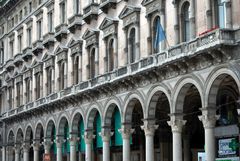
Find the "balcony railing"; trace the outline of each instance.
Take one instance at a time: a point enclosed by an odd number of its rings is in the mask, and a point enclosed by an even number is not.
[[[30,110],[30,109],[39,107],[66,97],[69,97],[70,94],[74,95],[82,93],[85,91],[93,89],[108,83],[112,81],[116,81],[135,74],[139,72],[143,72],[152,68],[155,67],[161,68],[164,64],[170,63],[172,60],[176,61],[183,57],[197,55],[200,53],[204,53],[211,48],[217,48],[221,45],[236,45],[236,42],[239,42],[240,38],[240,30],[222,30],[218,29],[207,34],[199,37],[189,42],[183,43],[173,47],[163,52],[141,59],[136,62],[119,68],[113,71],[99,76],[93,79],[82,82],[74,86],[65,89],[56,93],[49,95],[45,98],[41,98],[20,108],[9,111],[4,115],[2,115],[3,119],[14,115],[18,113]]]

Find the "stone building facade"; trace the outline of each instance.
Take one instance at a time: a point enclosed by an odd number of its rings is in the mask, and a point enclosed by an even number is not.
[[[239,160],[239,129],[240,101],[239,97],[240,87],[240,45],[240,0],[83,0],[1,0],[0,5],[0,107],[1,112],[0,135],[1,161],[39,161],[43,160],[60,161],[188,161],[205,160],[209,161],[222,160]]]

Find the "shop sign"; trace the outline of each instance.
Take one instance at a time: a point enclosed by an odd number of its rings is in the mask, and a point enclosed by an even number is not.
[[[219,139],[218,142],[218,155],[222,157],[223,156],[236,155],[237,150],[236,143],[237,143],[236,138],[228,138],[226,139]]]

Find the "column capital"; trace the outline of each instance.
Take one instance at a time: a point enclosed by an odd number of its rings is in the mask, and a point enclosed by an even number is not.
[[[169,115],[171,118],[171,120],[167,122],[170,127],[171,125],[172,132],[177,132],[181,133],[182,131],[182,129],[186,122],[186,120],[183,120],[183,115],[179,113],[174,113]]]
[[[30,143],[28,142],[24,142],[26,143],[23,143],[22,147],[24,152],[29,152],[29,150],[31,147]]]
[[[57,148],[61,148],[63,143],[66,141],[62,135],[60,135],[56,137],[56,142]]]
[[[202,114],[202,116],[199,116],[199,120],[202,121],[204,128],[214,128],[217,120],[218,120],[219,116],[220,115],[216,115],[216,111],[217,109],[213,107],[207,107],[205,108],[201,108]]]
[[[40,140],[34,140],[33,145],[32,143],[33,149],[34,151],[38,151],[41,145],[40,142]]]
[[[70,133],[70,138],[69,139],[71,147],[72,146],[76,146],[76,145],[79,140],[80,139],[76,133]]]
[[[121,134],[123,139],[129,139],[131,135],[135,130],[131,128],[131,125],[126,123],[123,123],[121,129],[119,129],[119,131]]]
[[[93,139],[95,138],[95,134],[94,136],[93,131],[94,130],[89,129],[85,130],[84,137],[84,139],[86,144],[91,144]]]
[[[113,132],[111,132],[111,128],[109,127],[107,127],[103,126],[102,129],[101,134],[100,134],[102,138],[103,142],[109,142],[111,138],[111,137],[113,134]]]
[[[143,119],[144,125],[141,126],[141,129],[143,129],[145,133],[146,136],[154,136],[155,130],[159,127],[157,126],[160,126],[155,124],[156,120],[157,119],[146,118],[148,119],[144,119],[144,121]]]
[[[13,148],[15,151],[15,153],[19,153],[20,151],[21,145],[18,143],[16,143]],[[10,148],[9,147],[9,149],[10,149]]]

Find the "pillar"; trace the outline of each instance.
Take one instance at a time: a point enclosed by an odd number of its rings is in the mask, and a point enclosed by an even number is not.
[[[173,3],[174,7],[173,13],[175,14],[173,14],[174,18],[174,36],[175,40],[174,45],[177,45],[179,42],[179,30],[178,15],[178,7],[177,2],[174,1]]]
[[[39,161],[39,154],[40,142],[38,141],[34,141],[33,145],[34,157],[34,161]]]
[[[77,152],[76,151],[76,147],[78,140],[77,134],[73,134],[72,132],[70,139],[70,161],[76,161],[76,156]]]
[[[173,138],[173,161],[182,161],[182,128],[186,122],[181,118],[183,118],[182,115],[178,114],[171,114],[170,117],[171,115],[171,119],[172,120],[168,121],[169,126],[171,126]]]
[[[226,7],[226,19],[225,17],[226,21],[226,28],[232,28],[232,13],[231,0],[228,0],[225,5]]]
[[[212,27],[212,13],[211,4],[211,0],[206,0],[206,4],[205,2],[206,6],[206,10],[207,24],[207,30],[211,29]]]
[[[124,126],[120,129],[119,130],[122,136],[123,142],[123,161],[129,161],[131,160],[130,151],[131,150],[130,147],[130,137],[131,135],[134,131],[134,129],[131,129],[130,125],[122,125]]]
[[[199,119],[202,121],[204,129],[205,137],[205,144],[206,160],[209,161],[215,161],[215,154],[216,148],[215,141],[214,130],[216,122],[216,121],[218,118],[218,116],[216,114],[216,108],[208,107],[206,108],[202,108],[202,116],[199,116]]]
[[[103,161],[110,161],[110,144],[111,134],[111,130],[110,128],[102,127],[102,131],[101,133],[103,144]]]
[[[91,149],[93,138],[96,136],[94,136],[92,131],[87,130],[85,133],[85,137],[84,135],[86,150],[85,161],[92,161],[92,147]]]
[[[29,161],[29,154],[30,144],[28,143],[24,143],[23,146],[23,160],[25,161]]]
[[[145,147],[146,151],[146,157],[145,155],[146,159],[144,160],[149,161],[155,161],[154,156],[154,137],[155,131],[158,127],[158,125],[155,125],[155,120],[146,120],[145,119],[144,124],[141,128],[143,129],[145,134],[146,148]]]
[[[45,138],[44,141],[43,146],[44,144],[44,153],[46,154],[50,154],[50,151],[52,143],[51,138]]]
[[[62,161],[62,144],[64,143],[64,139],[63,136],[57,136],[56,142],[57,150],[57,161]]]
[[[15,152],[15,161],[20,161],[20,145],[16,144],[14,148]]]
[[[6,146],[2,146],[2,161],[6,161],[6,156],[5,158],[6,150]]]

